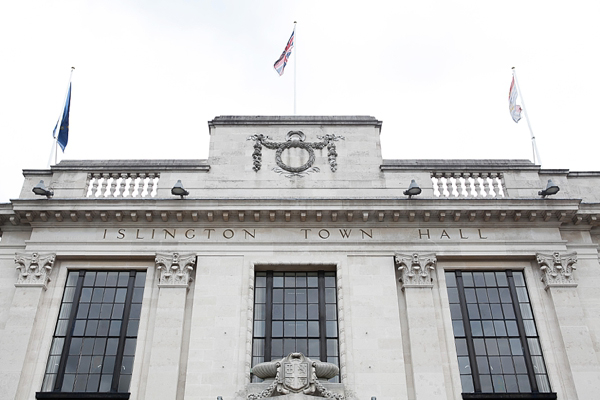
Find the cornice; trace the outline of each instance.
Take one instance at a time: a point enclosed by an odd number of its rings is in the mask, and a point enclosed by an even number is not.
[[[388,171],[421,170],[425,170],[429,169],[433,170],[456,171],[471,171],[476,170],[480,172],[497,172],[500,168],[502,171],[513,170],[529,170],[540,171],[540,166],[532,163],[531,161],[522,159],[502,159],[492,160],[470,159],[446,159],[442,160],[438,159],[391,159],[389,160],[383,160],[379,168],[383,171]]]
[[[351,223],[428,223],[433,224],[474,223],[529,223],[533,226],[551,224],[555,226],[576,225],[600,226],[600,210],[593,208],[588,212],[581,209],[580,200],[552,199],[437,199],[359,198],[348,199],[330,198],[282,198],[220,199],[216,198],[175,200],[171,199],[78,199],[43,199],[13,200],[11,211],[0,207],[0,223],[16,225],[38,224],[106,222],[116,223],[161,222],[290,222],[325,221]]]

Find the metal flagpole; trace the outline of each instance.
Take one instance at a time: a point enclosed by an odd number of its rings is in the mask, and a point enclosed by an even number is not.
[[[524,99],[523,94],[519,86],[518,79],[517,79],[515,67],[512,67],[512,71],[520,98],[521,98],[522,108],[524,112],[528,127],[530,132],[532,144],[533,155],[533,159],[534,165],[536,162],[536,156],[540,166],[542,165],[542,161],[538,151],[535,139],[535,136],[532,130],[527,112],[527,110]]]
[[[47,165],[48,169],[51,164],[52,153],[54,150],[54,165],[58,164],[57,163],[57,148],[58,134],[56,133],[56,129],[59,128],[63,115],[64,109],[66,102],[70,85],[71,85],[73,72],[76,67],[71,67],[69,79],[69,83],[64,98],[57,122],[53,132],[54,136],[54,139],[50,155]]]
[[[295,51],[296,55],[294,58],[294,115],[296,115],[296,81],[297,61],[297,37],[296,26],[297,22],[295,20],[294,22],[294,47],[296,47]]]

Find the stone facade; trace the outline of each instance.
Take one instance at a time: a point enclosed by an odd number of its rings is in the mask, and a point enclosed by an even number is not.
[[[52,398],[52,390],[44,390],[57,324],[66,313],[62,311],[69,271],[134,271],[145,271],[138,331],[128,392],[131,399],[243,400],[267,390],[270,381],[255,382],[250,371],[256,357],[260,286],[257,277],[260,272],[327,272],[334,275],[333,298],[334,359],[340,370],[337,381],[325,382],[311,394],[328,398],[395,400],[461,400],[463,391],[446,273],[450,271],[522,271],[551,390],[537,398],[592,399],[600,389],[600,294],[599,231],[600,173],[545,170],[525,160],[382,160],[379,137],[381,122],[371,117],[347,117],[218,117],[208,123],[211,137],[209,160],[64,161],[48,170],[24,170],[25,179],[20,197],[0,206],[0,322],[1,342],[0,389],[6,399]],[[560,187],[558,194],[544,198],[537,194],[550,179]],[[42,178],[54,197],[36,196],[31,190]],[[412,198],[403,194],[413,178],[423,191]],[[183,199],[170,193],[178,179],[189,193]],[[289,393],[279,399],[315,398],[304,393]]]

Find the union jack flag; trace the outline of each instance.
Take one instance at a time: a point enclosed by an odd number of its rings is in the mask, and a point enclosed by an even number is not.
[[[280,76],[283,75],[284,69],[286,65],[291,54],[292,49],[294,45],[295,27],[290,38],[288,41],[286,46],[280,57],[274,64],[274,68]]]

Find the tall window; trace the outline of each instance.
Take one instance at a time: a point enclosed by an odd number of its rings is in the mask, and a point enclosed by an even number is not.
[[[521,394],[514,398],[527,399],[523,394],[534,394],[536,399],[547,399],[556,398],[555,393],[550,393],[550,387],[536,327],[522,271],[508,271],[499,272],[475,272],[453,271],[446,272],[446,280],[464,399],[490,398],[484,394],[494,393]]]
[[[41,392],[37,394],[37,398],[51,398],[51,392],[96,392],[128,393],[133,365],[146,272],[136,271],[82,271],[69,271]]]
[[[253,342],[253,356],[252,365],[282,358],[293,352],[300,352],[312,359],[334,363],[339,366],[337,310],[336,277],[335,272],[268,272],[257,272],[255,278],[255,294]],[[330,381],[338,382],[340,378],[336,377]],[[254,376],[252,381],[259,381]]]

